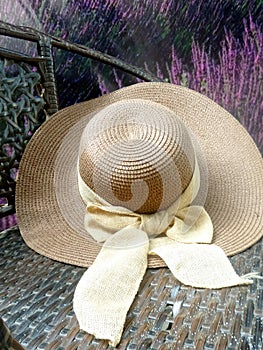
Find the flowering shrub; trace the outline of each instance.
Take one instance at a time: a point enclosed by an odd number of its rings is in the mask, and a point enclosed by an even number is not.
[[[205,49],[194,42],[192,45],[192,59],[193,65],[192,69],[185,68],[182,62],[177,56],[173,46],[171,62],[166,67],[168,75],[169,81],[173,83],[187,86],[206,95],[221,105],[236,117],[245,127],[254,139],[262,153],[263,151],[263,34],[259,27],[253,23],[251,17],[249,22],[244,21],[244,28],[242,40],[238,40],[230,32],[226,32],[225,39],[221,44],[218,56],[218,60],[212,59]],[[166,75],[159,72],[158,76],[162,77]]]
[[[191,49],[191,64],[184,64],[184,61],[177,55],[174,44],[172,47],[170,59],[167,59],[164,70],[158,62],[156,62],[156,75],[163,80],[176,84],[185,86],[204,94],[222,106],[237,118],[248,131],[253,138],[259,149],[263,154],[263,33],[259,26],[254,23],[250,17],[249,21],[244,21],[243,25],[242,38],[240,39],[235,38],[231,32],[225,32],[225,38],[220,45],[217,59],[212,57],[204,47],[193,41]],[[115,86],[105,83],[101,75],[98,76],[99,86],[102,94],[108,93],[113,89],[123,87],[122,80],[115,70]],[[145,62],[144,64],[147,70],[148,64]]]

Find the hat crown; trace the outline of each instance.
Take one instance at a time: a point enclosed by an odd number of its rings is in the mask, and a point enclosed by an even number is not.
[[[138,99],[119,101],[108,106],[99,111],[89,122],[83,132],[79,152],[79,172],[83,181],[97,194],[112,205],[125,207],[135,212],[147,214],[165,209],[175,202],[189,184],[193,174],[195,159],[195,153],[189,132],[181,120],[169,109],[157,103]]]

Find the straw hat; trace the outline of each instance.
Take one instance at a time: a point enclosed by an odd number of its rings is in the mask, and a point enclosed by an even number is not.
[[[260,239],[263,233],[263,165],[262,158],[250,136],[242,126],[226,111],[208,98],[187,88],[164,83],[140,83],[114,92],[99,98],[63,109],[57,113],[40,127],[27,146],[20,165],[16,196],[16,207],[20,230],[25,242],[34,250],[55,260],[81,266],[90,266],[101,249],[101,244],[96,242],[84,228],[85,205],[78,191],[78,173],[83,181],[98,195],[113,205],[120,205],[139,213],[152,213],[166,208],[174,202],[187,187],[192,178],[196,160],[199,164],[201,175],[201,186],[196,202],[203,204],[212,220],[214,228],[213,242],[222,248],[227,255],[233,255],[246,249]],[[149,256],[148,267],[165,266],[163,260],[156,256]]]

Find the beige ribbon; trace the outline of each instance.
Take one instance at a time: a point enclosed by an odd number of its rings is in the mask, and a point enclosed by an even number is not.
[[[189,185],[178,200],[167,209],[151,214],[137,214],[123,207],[113,206],[94,193],[84,182],[79,175],[79,192],[87,205],[84,225],[89,234],[98,242],[105,242],[100,252],[91,267],[84,273],[75,290],[73,306],[81,329],[101,339],[108,339],[111,345],[116,346],[120,341],[127,313],[138,291],[140,283],[146,271],[148,254],[156,254],[163,259],[177,280],[186,285],[203,288],[218,288],[251,283],[251,280],[239,277],[235,272],[230,262],[222,249],[211,243],[213,236],[213,227],[210,217],[202,206],[190,205],[198,192],[200,185],[200,171],[196,161],[193,177]]]

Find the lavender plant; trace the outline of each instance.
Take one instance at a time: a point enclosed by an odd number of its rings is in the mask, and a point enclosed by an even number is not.
[[[191,71],[193,67],[193,58],[192,47],[194,42],[199,46],[204,48],[210,59],[219,60],[220,43],[225,40],[226,31],[231,32],[233,37],[241,41],[244,29],[241,18],[248,18],[249,14],[261,24],[263,19],[263,3],[256,0],[245,0],[241,2],[237,0],[220,0],[200,1],[150,0],[133,1],[127,0],[65,0],[61,1],[41,0],[29,0],[36,15],[40,20],[46,32],[95,48],[119,57],[138,66],[143,66],[147,61],[147,67],[154,72],[158,63],[159,72],[166,70],[166,65],[171,63],[171,47],[175,47],[175,54],[182,61],[186,71]],[[70,56],[56,51],[57,59],[58,87],[62,99],[61,106],[97,95],[99,90],[96,81],[97,72],[103,72],[106,80],[114,82],[114,76],[100,66],[95,66],[89,61],[84,62],[74,56]],[[70,89],[69,82],[73,82],[73,85],[85,87],[86,94],[79,88]],[[123,76],[123,84],[128,84],[131,80]]]
[[[259,26],[254,23],[251,17],[248,21],[244,21],[244,27],[242,40],[236,39],[231,32],[226,32],[225,39],[222,43],[218,56],[218,60],[212,59],[205,49],[194,42],[192,46],[192,58],[193,66],[191,70],[188,70],[177,56],[173,47],[171,63],[166,67],[169,79],[172,83],[185,85],[208,96],[228,110],[241,122],[251,135],[261,151],[263,153],[263,45],[263,33]]]
[[[221,42],[217,59],[211,57],[210,52],[205,50],[205,45],[200,46],[196,41],[192,42],[191,55],[191,64],[185,64],[183,60],[177,55],[175,47],[172,45],[170,58],[166,62],[166,66],[164,70],[160,69],[160,64],[156,61],[156,72],[157,76],[164,80],[176,84],[186,86],[206,95],[225,108],[239,120],[248,131],[253,138],[259,149],[263,154],[263,33],[260,26],[256,25],[250,16],[248,21],[245,20],[243,24],[242,38],[238,39],[229,31],[225,33],[225,39]],[[99,75],[100,90],[103,94],[107,93],[116,88],[120,88],[124,85],[120,76],[115,71],[115,85],[109,84]],[[146,70],[148,67],[146,61],[145,63]]]

